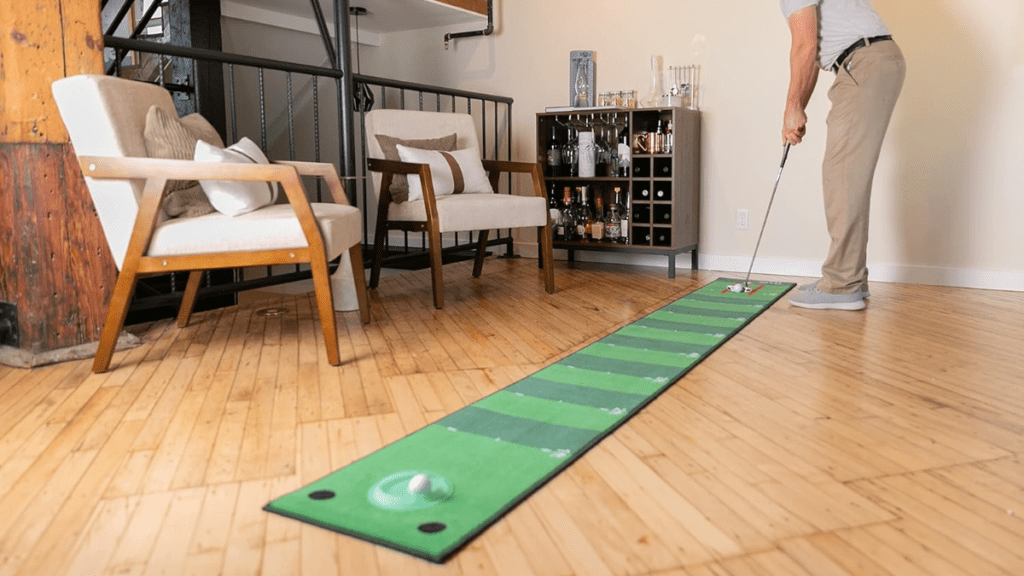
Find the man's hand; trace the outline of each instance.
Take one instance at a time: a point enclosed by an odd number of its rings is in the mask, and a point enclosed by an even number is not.
[[[806,133],[807,116],[802,109],[792,108],[787,108],[784,118],[784,122],[782,134],[783,143],[799,144]]]

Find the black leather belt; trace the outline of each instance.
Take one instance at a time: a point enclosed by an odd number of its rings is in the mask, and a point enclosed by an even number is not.
[[[833,65],[832,70],[834,72],[838,72],[839,68],[843,65],[846,59],[849,58],[852,53],[861,48],[876,42],[893,40],[891,35],[881,35],[867,38],[862,38],[845,49],[837,59]]]

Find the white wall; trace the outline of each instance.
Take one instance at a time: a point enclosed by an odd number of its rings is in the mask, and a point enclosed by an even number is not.
[[[648,90],[650,55],[661,54],[666,64],[699,64],[701,71],[701,108],[703,112],[701,253],[703,268],[746,271],[781,156],[780,123],[788,76],[788,30],[775,0],[747,1],[645,0],[641,3],[604,0],[496,0],[496,33],[490,37],[459,40],[446,52],[441,39],[448,28],[387,34],[379,47],[361,47],[363,73],[512,96],[514,104],[513,159],[535,158],[535,114],[550,105],[567,105],[568,55],[571,50],[596,51],[598,91],[626,89]],[[972,0],[873,0],[903,49],[908,65],[907,80],[889,132],[875,179],[869,261],[873,279],[1024,290],[1024,11],[1019,0],[991,0],[982,11]],[[809,137],[791,152],[755,267],[762,272],[815,275],[828,246],[821,199],[820,172],[831,73],[823,73],[809,108]],[[737,230],[733,222],[737,208],[750,209],[751,229]],[[662,266],[665,259],[633,259]]]

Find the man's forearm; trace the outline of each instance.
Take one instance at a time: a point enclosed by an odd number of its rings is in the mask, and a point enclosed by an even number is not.
[[[816,47],[812,46],[810,50],[804,49],[799,50],[795,49],[791,52],[790,62],[791,74],[789,89],[787,99],[787,107],[791,109],[805,110],[816,85],[819,69],[816,62]]]

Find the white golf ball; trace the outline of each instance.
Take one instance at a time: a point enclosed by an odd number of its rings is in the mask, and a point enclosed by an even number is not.
[[[727,286],[727,290],[728,290],[735,293],[740,293],[744,292],[744,286],[739,283]]]
[[[416,474],[410,481],[408,487],[410,492],[416,494],[424,494],[429,493],[431,486],[430,478],[425,474]]]

